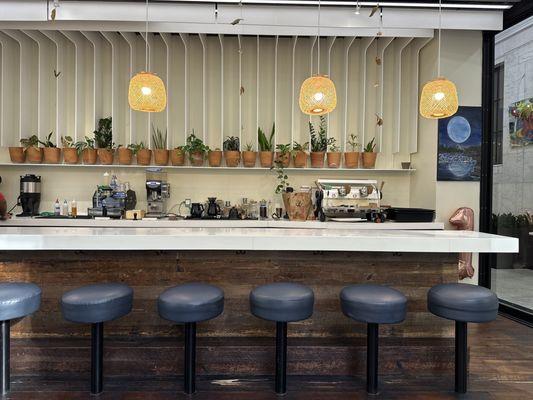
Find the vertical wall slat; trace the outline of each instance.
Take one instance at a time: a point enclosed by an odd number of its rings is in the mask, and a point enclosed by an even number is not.
[[[171,77],[172,67],[171,53],[172,45],[172,41],[171,34],[167,33],[160,33],[161,37],[165,45],[166,51],[166,80],[165,85],[167,89],[167,106],[165,111],[166,115],[167,148],[170,149],[172,148],[173,142],[171,144],[171,138],[174,136],[171,134],[172,130],[170,116],[170,108],[173,101],[173,92],[170,88],[172,79]]]
[[[277,119],[277,100],[278,78],[278,50],[279,38],[276,34],[275,38],[274,61],[274,124],[276,128],[276,133],[275,137],[274,146],[275,148],[277,145],[277,138],[279,130]]]
[[[179,34],[184,46],[184,114],[184,129],[185,143],[189,132],[190,121],[189,108],[189,43],[189,35],[186,33],[179,33]]]
[[[259,109],[260,111],[259,102],[259,95],[260,91],[259,87],[260,79],[260,38],[257,34],[256,41],[256,96],[256,126],[255,130],[256,136],[256,149],[259,145],[257,132],[259,128]]]
[[[314,36],[310,38],[310,65],[309,76],[313,76],[314,56],[314,50],[317,39],[319,40],[318,36]],[[320,73],[319,57],[317,57],[317,74]],[[311,150],[311,140],[310,133],[308,134],[309,146],[309,150]],[[312,120],[312,116],[310,115],[308,116],[310,122]],[[318,50],[317,53],[318,55]]]
[[[331,51],[336,39],[336,37],[335,36],[331,36],[327,38],[327,74],[332,80],[331,73]],[[328,113],[327,116],[327,135],[329,138],[330,124],[330,113]]]
[[[207,93],[206,86],[207,88],[206,68],[207,62],[206,39],[206,34],[199,34],[199,38],[202,46],[202,119],[203,139],[206,143],[207,135],[207,108],[206,104],[207,98]]]
[[[291,147],[294,142],[294,138],[295,106],[296,108],[295,95],[296,91],[295,84],[295,61],[296,47],[298,39],[298,36],[292,36],[292,61],[291,65],[292,69],[291,86],[292,90],[291,91],[292,95],[291,104]]]
[[[237,91],[238,95],[238,129],[239,145],[241,141],[242,131],[243,122],[242,121],[242,95],[241,91],[242,85],[242,39],[241,34],[237,35],[238,43],[238,87]]]
[[[129,47],[129,74],[130,78],[134,76],[137,72],[135,68],[137,56],[136,39],[136,34],[132,32],[120,32],[120,33],[127,43]],[[134,144],[135,140],[134,133],[136,129],[136,120],[134,117],[134,110],[129,107],[129,142]]]
[[[367,51],[374,39],[374,38],[367,37],[361,39],[360,54],[360,73],[362,85],[362,91],[361,88],[359,93],[360,99],[360,109],[361,111],[359,123],[359,135],[363,146],[365,145],[366,113],[366,89]]]
[[[102,56],[103,48],[102,37],[99,33],[90,31],[82,31],[82,33],[89,41],[92,45],[93,51],[93,76],[92,80],[93,86],[92,100],[93,122],[93,129],[96,129],[96,121],[103,113],[103,109],[102,102],[98,100],[99,95],[102,91]]]
[[[348,124],[348,114],[349,92],[349,52],[352,45],[356,38],[357,37],[352,37],[348,38],[345,38],[344,55],[344,68],[345,73],[344,80],[344,118],[342,144],[342,151],[346,151],[346,147]]]
[[[384,74],[385,62],[385,56],[384,58],[386,48],[390,45],[395,38],[392,37],[379,38],[379,42],[381,45],[378,55],[381,59],[379,89],[379,94],[377,99],[377,107],[380,117],[383,118],[384,104],[384,80],[385,72]],[[377,127],[379,140],[378,147],[378,152],[382,152],[383,132],[383,125]]]
[[[221,115],[221,126],[220,130],[221,134],[220,144],[220,148],[222,148],[224,135],[224,96],[224,60],[224,34],[219,34],[218,36],[220,44],[220,75],[221,79],[220,90]]]
[[[2,50],[1,87],[1,95],[2,99],[1,104],[2,109],[1,113],[2,117],[1,124],[1,135],[2,145],[18,146],[21,138],[20,121],[19,115],[20,109],[18,108],[20,92],[18,85],[20,84],[19,80],[12,78],[18,71],[20,62],[15,56],[15,52],[18,47],[17,43],[7,35],[0,31],[0,46]],[[16,139],[8,136],[16,132]]]
[[[148,71],[152,71],[151,70],[153,64],[152,59],[154,57],[155,49],[153,51],[152,47],[151,38],[153,39],[153,33],[149,32],[147,37],[145,32],[141,32],[142,39],[143,38],[148,49]],[[147,131],[146,131],[148,147],[151,148],[151,135],[152,117],[152,113],[148,113],[147,122]]]
[[[400,153],[401,131],[401,114],[402,92],[402,84],[401,80],[402,76],[402,68],[401,64],[403,51],[414,38],[397,38],[395,42],[396,46],[394,50],[395,54],[395,61],[396,65],[394,79],[395,89],[395,101],[396,99],[395,107],[394,130],[395,136],[393,142],[392,153]]]

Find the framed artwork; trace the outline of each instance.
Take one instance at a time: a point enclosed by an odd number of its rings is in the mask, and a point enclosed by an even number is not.
[[[522,147],[530,145],[533,145],[533,98],[529,98],[512,104],[509,107],[509,138],[511,147]]]
[[[482,118],[482,114],[481,107],[460,106],[456,114],[448,118],[438,120],[438,154],[437,177],[437,181],[479,181],[481,169],[481,146],[482,132],[481,128]]]

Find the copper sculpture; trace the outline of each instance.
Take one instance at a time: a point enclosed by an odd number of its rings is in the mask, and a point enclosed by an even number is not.
[[[474,212],[471,208],[465,207],[461,207],[455,211],[453,215],[450,217],[449,222],[459,230],[474,230]],[[460,253],[459,256],[458,267],[458,271],[459,279],[461,280],[467,277],[472,278],[474,275],[475,271],[472,265],[472,253]]]

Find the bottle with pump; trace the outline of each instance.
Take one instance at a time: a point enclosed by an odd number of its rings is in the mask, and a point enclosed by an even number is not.
[[[73,218],[77,217],[77,205],[76,200],[72,200],[71,205],[71,214]]]
[[[66,216],[70,215],[69,214],[68,209],[68,204],[66,198],[62,204],[61,215]]]
[[[60,216],[61,214],[61,206],[57,197],[55,204],[54,202],[54,215],[56,216]]]

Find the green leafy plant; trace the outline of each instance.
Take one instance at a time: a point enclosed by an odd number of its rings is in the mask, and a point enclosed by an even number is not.
[[[281,154],[279,155],[283,156],[287,154],[290,154],[292,149],[290,143],[286,143],[288,144],[280,144],[276,145],[276,150]]]
[[[276,178],[278,182],[275,191],[276,194],[279,194],[286,191],[286,190],[290,185],[288,181],[288,176],[284,170],[283,163],[282,161],[275,161],[274,166],[271,167],[271,170],[274,170],[276,174]]]
[[[51,131],[44,141],[40,141],[39,139],[39,143],[44,147],[51,148],[55,148],[56,146],[51,140],[52,134],[53,136],[53,131]]]
[[[275,133],[275,123],[273,123],[270,135],[267,139],[267,137],[265,133],[261,127],[258,127],[258,142],[260,151],[273,151],[273,141]]]
[[[20,140],[21,145],[26,149],[32,147],[38,147],[39,143],[39,140],[37,135],[31,135],[30,137],[21,139]]]
[[[91,138],[87,137],[82,141],[79,141],[74,144],[74,146],[77,150],[80,154],[83,150],[88,149],[95,149],[95,140]]]
[[[309,146],[309,142],[304,142],[306,143],[301,144],[295,141],[293,143],[292,149],[293,153],[302,152],[306,152]]]
[[[318,132],[313,124],[309,120],[309,129],[311,140],[311,152],[323,152],[327,151],[328,146],[334,138],[327,138],[327,122],[325,117],[322,114],[320,117],[320,122],[318,126]]]
[[[350,147],[352,152],[354,152],[358,151],[360,146],[357,135],[351,133],[347,141],[348,146]]]
[[[229,136],[224,140],[223,145],[223,150],[226,151],[239,151],[240,149],[240,142],[238,137],[234,136]]]
[[[199,138],[195,135],[194,128],[192,132],[187,138],[186,145],[182,148],[189,154],[189,158],[192,162],[192,153],[199,153],[206,154],[209,150],[209,146],[205,145],[202,139]]]
[[[364,149],[364,152],[370,153],[374,152],[376,146],[375,139],[376,138],[372,138],[366,145]]]
[[[332,137],[332,138],[329,139],[328,148],[329,152],[338,152],[340,151],[340,147],[337,145],[336,140],[336,139]]]
[[[138,154],[139,150],[144,149],[146,148],[145,144],[142,141],[138,143],[133,143],[128,145],[127,148],[131,150],[132,150],[133,154],[136,155]]]
[[[98,148],[105,149],[113,149],[115,146],[112,139],[112,117],[104,118],[99,119],[97,128],[94,132],[94,139],[96,144]]]
[[[248,142],[245,147],[245,151],[249,151],[248,152],[254,151],[254,147],[252,143]]]
[[[153,148],[156,149],[166,149],[167,147],[167,131],[166,129],[164,135],[163,132],[159,128],[155,128],[153,124],[152,125],[152,140]]]
[[[75,144],[71,136],[64,136],[66,137],[61,136],[61,143],[63,148],[71,148],[75,147]]]

